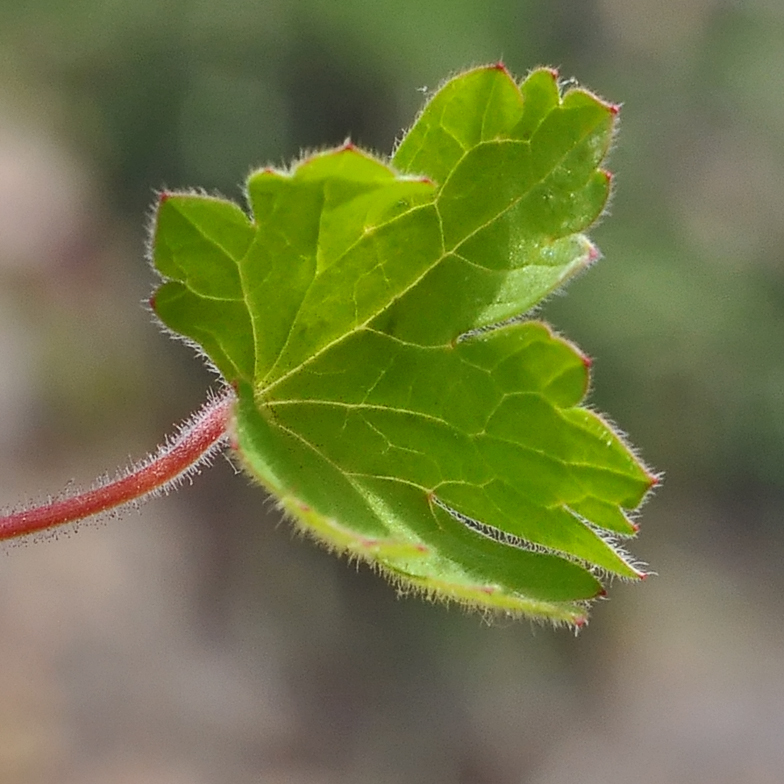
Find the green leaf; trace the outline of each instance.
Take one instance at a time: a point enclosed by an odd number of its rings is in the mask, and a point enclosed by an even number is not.
[[[232,429],[235,450],[246,470],[270,491],[299,526],[330,547],[376,565],[401,588],[470,605],[576,624],[584,623],[588,601],[603,594],[602,577],[638,578],[642,575],[614,541],[637,531],[627,514],[637,508],[655,480],[604,419],[580,405],[590,382],[586,357],[542,323],[519,318],[599,255],[583,232],[603,211],[611,184],[600,167],[612,137],[616,109],[582,89],[560,94],[555,73],[540,68],[518,86],[502,66],[472,70],[446,83],[429,102],[388,163],[348,145],[304,158],[287,171],[265,169],[251,174],[246,187],[251,217],[229,201],[193,193],[165,195],[158,208],[152,256],[165,281],[154,297],[155,310],[165,325],[197,343],[238,394]]]

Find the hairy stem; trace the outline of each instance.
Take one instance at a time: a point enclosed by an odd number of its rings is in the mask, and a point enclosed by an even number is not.
[[[176,434],[152,456],[127,471],[116,479],[96,488],[61,499],[52,501],[27,509],[0,516],[0,540],[22,536],[86,518],[163,491],[197,469],[200,463],[210,458],[222,445],[226,436],[227,419],[235,397],[232,393],[227,393],[210,401],[188,421],[182,425]]]

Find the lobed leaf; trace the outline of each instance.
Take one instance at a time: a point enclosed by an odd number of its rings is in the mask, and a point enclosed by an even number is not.
[[[603,593],[601,575],[637,578],[642,575],[609,535],[628,536],[637,531],[627,514],[638,507],[655,480],[608,424],[581,404],[588,387],[588,362],[578,350],[541,323],[519,318],[599,255],[582,232],[602,214],[611,180],[600,167],[611,140],[616,110],[583,89],[560,95],[555,73],[539,68],[518,86],[503,67],[474,69],[448,82],[434,95],[387,164],[349,144],[302,159],[288,171],[266,169],[252,173],[246,186],[251,216],[230,202],[199,194],[169,194],[159,204],[151,255],[164,281],[153,302],[161,321],[199,345],[239,395],[232,425],[236,452],[249,473],[265,486],[302,528],[330,546],[378,566],[401,587],[462,603],[579,624],[585,620],[586,602]]]

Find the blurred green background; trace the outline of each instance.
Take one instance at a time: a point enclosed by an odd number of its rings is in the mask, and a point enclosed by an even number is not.
[[[5,783],[184,782],[550,784],[781,782],[784,778],[784,633],[781,622],[784,480],[784,7],[779,0],[503,0],[297,1],[7,0],[0,5],[0,503],[43,497],[141,456],[202,400],[214,380],[187,348],[159,334],[143,304],[155,280],[144,258],[149,208],[159,188],[199,187],[237,198],[249,169],[350,137],[364,146],[388,152],[429,91],[458,69],[500,59],[519,77],[538,64],[552,65],[624,108],[610,166],[617,176],[611,216],[592,232],[606,258],[544,307],[541,314],[595,358],[593,404],[610,415],[667,480],[643,513],[641,535],[631,548],[660,574],[643,585],[616,585],[579,637],[526,623],[494,622],[396,595],[384,582],[292,537],[268,501],[223,459],[175,497],[153,501],[140,512],[6,549],[0,567],[0,780]]]

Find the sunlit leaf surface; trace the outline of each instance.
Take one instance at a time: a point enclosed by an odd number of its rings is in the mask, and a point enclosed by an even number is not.
[[[501,66],[472,70],[446,83],[431,99],[390,160],[381,160],[349,145],[301,159],[287,171],[259,170],[247,180],[248,214],[231,202],[199,194],[168,194],[160,201],[153,242],[153,262],[165,280],[153,299],[156,312],[167,326],[197,343],[239,395],[232,423],[234,447],[243,465],[305,530],[331,547],[376,565],[400,587],[474,606],[580,624],[607,577],[638,578],[642,575],[616,543],[637,530],[629,517],[655,481],[608,424],[581,404],[589,383],[589,361],[542,323],[520,317],[599,255],[582,232],[602,213],[610,188],[609,175],[600,168],[612,136],[616,109],[579,88],[560,94],[555,73],[537,69],[519,86]]]

